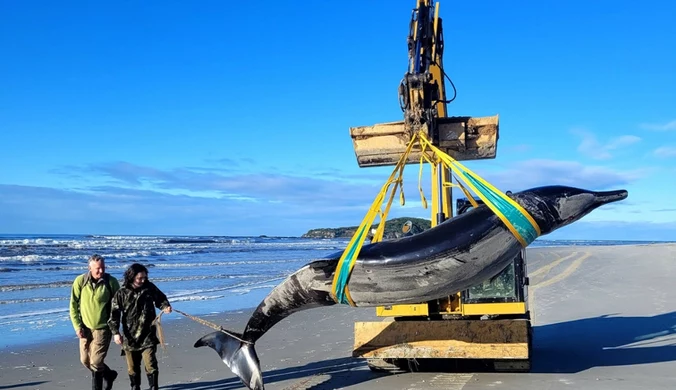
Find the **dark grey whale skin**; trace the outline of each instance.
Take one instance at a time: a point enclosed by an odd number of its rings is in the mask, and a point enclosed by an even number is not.
[[[416,235],[365,245],[361,250],[349,278],[348,289],[355,306],[362,307],[423,302],[444,297],[466,289],[498,274],[521,250],[522,246],[500,219],[486,206],[481,206]],[[309,263],[288,277],[267,295],[253,313],[242,335],[234,333],[246,343],[219,331],[208,334],[195,343],[195,347],[208,346],[214,349],[222,359],[250,390],[264,390],[258,359],[254,347],[255,342],[277,323],[297,311],[337,304],[330,295],[333,277],[340,257],[340,253]],[[599,192],[564,186],[545,186],[531,189],[509,195],[533,217],[540,229],[540,235],[544,235],[576,221],[602,205],[625,199],[628,195],[626,190]]]

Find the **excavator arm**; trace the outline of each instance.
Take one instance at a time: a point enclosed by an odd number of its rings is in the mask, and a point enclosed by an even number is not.
[[[395,165],[404,152],[407,144],[415,132],[422,130],[431,141],[443,151],[457,160],[491,159],[495,157],[498,137],[498,116],[480,117],[456,116],[448,118],[446,105],[455,99],[455,87],[443,69],[443,56],[444,46],[442,20],[439,16],[439,3],[432,0],[417,0],[417,6],[412,12],[408,38],[408,66],[399,86],[399,100],[403,115],[403,121],[385,123],[368,126],[351,127],[350,132],[359,167]],[[421,150],[415,149],[409,154],[406,164],[419,163]],[[449,80],[450,84],[453,89],[453,96],[447,100],[445,88],[445,79]]]
[[[446,104],[453,100],[446,101],[443,78],[443,36],[441,20],[438,15],[439,3],[435,3],[431,0],[418,0],[417,8],[413,10],[410,25],[408,40],[408,50],[409,64],[408,69],[401,82],[399,89],[399,96],[401,108],[404,113],[404,122],[407,129],[414,131],[427,128],[429,137],[433,143],[438,143],[439,139],[437,122],[439,117],[446,117]]]

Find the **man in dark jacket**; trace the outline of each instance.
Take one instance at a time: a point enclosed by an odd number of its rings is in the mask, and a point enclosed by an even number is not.
[[[140,364],[143,359],[147,376],[151,390],[158,390],[158,365],[156,357],[156,348],[159,343],[154,322],[156,316],[155,307],[169,314],[172,310],[165,294],[149,281],[147,268],[140,264],[134,263],[125,271],[123,285],[113,298],[111,314],[108,324],[116,344],[121,345],[125,355],[132,389],[140,390],[141,374]],[[122,335],[119,329],[122,324]]]
[[[72,324],[79,339],[81,363],[92,372],[92,390],[112,390],[113,382],[117,376],[117,372],[109,368],[104,362],[111,340],[111,333],[107,322],[111,308],[111,300],[120,287],[116,278],[109,274],[105,273],[105,262],[102,256],[95,254],[90,257],[88,263],[88,272],[76,277],[72,285],[70,301],[70,317]]]

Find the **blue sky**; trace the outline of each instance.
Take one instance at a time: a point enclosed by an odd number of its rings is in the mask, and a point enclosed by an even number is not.
[[[162,2],[158,1],[101,3],[12,0],[0,2],[0,135],[0,233],[168,234],[213,235],[299,235],[312,228],[358,225],[392,168],[358,168],[349,133],[349,127],[401,120],[396,88],[407,67],[406,35],[414,0],[315,2],[308,8],[294,2]],[[468,162],[467,166],[501,189],[516,191],[539,185],[562,184],[597,190],[627,188],[629,199],[598,210],[547,238],[676,240],[676,23],[676,4],[665,1],[468,2],[447,0],[439,2],[445,30],[445,69],[458,89],[457,99],[448,106],[450,115],[501,116],[497,159]],[[408,165],[405,178],[406,206],[393,209],[390,216],[430,216],[420,205],[417,165]]]

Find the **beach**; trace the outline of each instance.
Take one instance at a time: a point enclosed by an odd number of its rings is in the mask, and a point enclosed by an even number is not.
[[[280,322],[259,340],[256,347],[261,363],[266,389],[479,389],[490,388],[513,389],[562,389],[566,388],[631,389],[671,388],[676,378],[676,305],[674,281],[676,274],[676,243],[642,245],[536,247],[527,249],[527,269],[530,280],[529,293],[534,330],[532,371],[528,373],[465,372],[425,372],[393,374],[376,373],[369,370],[364,360],[351,357],[354,321],[382,321],[372,308],[351,308],[343,305],[298,312]],[[167,348],[158,350],[161,389],[183,390],[245,389],[211,348],[193,348],[194,341],[214,330],[175,313],[161,317]],[[75,333],[57,340],[18,347],[10,346],[0,350],[0,389],[88,389],[91,385],[89,374],[79,363]],[[235,331],[242,331],[252,309],[199,315],[199,317]],[[106,362],[120,374],[114,388],[128,388],[129,384],[119,346],[112,344]],[[175,308],[191,313],[177,302]],[[144,375],[142,388],[148,388]]]

